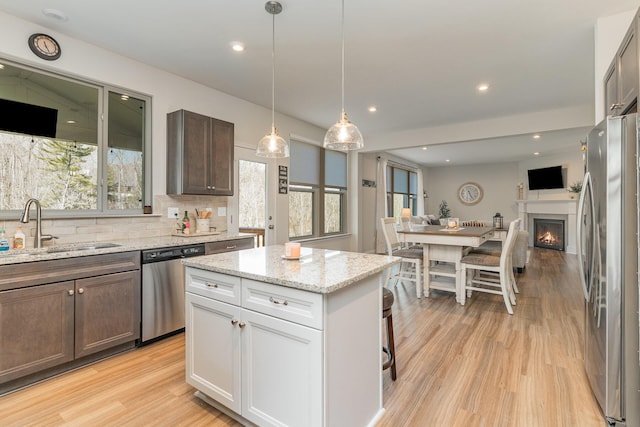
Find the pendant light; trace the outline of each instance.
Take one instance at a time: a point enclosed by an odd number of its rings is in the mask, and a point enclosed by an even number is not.
[[[256,155],[264,157],[277,158],[289,157],[289,145],[287,141],[278,135],[275,125],[275,15],[279,14],[282,10],[282,4],[276,1],[269,1],[265,3],[265,10],[272,15],[272,123],[271,132],[263,137],[258,143],[256,151]]]
[[[344,0],[342,0],[342,23],[341,21],[342,33],[342,85],[341,89],[342,93],[341,104],[342,109],[339,120],[326,132],[324,140],[324,147],[329,149],[346,151],[358,149],[364,147],[364,142],[363,137],[357,126],[349,121],[344,108],[344,59],[345,55],[344,42]]]

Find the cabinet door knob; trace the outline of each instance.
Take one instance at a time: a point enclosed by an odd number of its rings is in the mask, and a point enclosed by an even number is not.
[[[79,288],[78,291],[79,294],[83,294],[84,293],[84,289],[83,288]]]
[[[237,325],[241,328],[244,328],[246,325],[246,323],[242,322],[241,322]]]
[[[234,319],[232,319],[231,322],[231,323],[234,327],[237,323],[238,325],[238,320]]]
[[[73,294],[74,296],[74,291],[73,289],[69,289],[68,291],[68,295],[72,296]]]
[[[288,306],[288,301],[286,300],[282,301],[282,302],[273,298],[274,297],[270,297],[269,300],[271,302],[275,304],[281,304],[286,306],[287,304]]]

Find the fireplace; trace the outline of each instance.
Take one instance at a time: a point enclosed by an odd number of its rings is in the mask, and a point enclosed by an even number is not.
[[[565,220],[548,219],[534,218],[534,246],[536,247],[547,248],[561,251],[565,251],[565,232],[564,228]]]

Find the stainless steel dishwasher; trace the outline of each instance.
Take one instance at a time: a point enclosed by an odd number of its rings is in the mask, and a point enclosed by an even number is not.
[[[142,343],[151,341],[184,330],[185,324],[185,297],[184,268],[180,260],[186,258],[205,254],[205,244],[194,244],[177,247],[165,248],[142,251]]]

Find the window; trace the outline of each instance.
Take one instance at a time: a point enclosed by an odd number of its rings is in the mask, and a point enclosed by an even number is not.
[[[403,168],[392,166],[387,166],[387,194],[388,216],[399,217],[401,213],[401,208],[410,208],[413,215],[417,215],[417,173]]]
[[[344,233],[345,229],[347,181],[347,155],[341,152],[326,150],[317,146],[292,140],[290,144],[290,167],[289,204],[289,235],[290,239],[316,237]]]
[[[3,61],[0,70],[0,211],[21,210],[29,197],[40,200],[42,207],[57,216],[80,213],[142,213],[143,205],[148,204],[151,197],[149,172],[150,152],[150,97],[88,82],[72,79]],[[9,121],[6,105],[20,105],[26,109]],[[21,126],[14,126],[15,120],[23,122]]]

